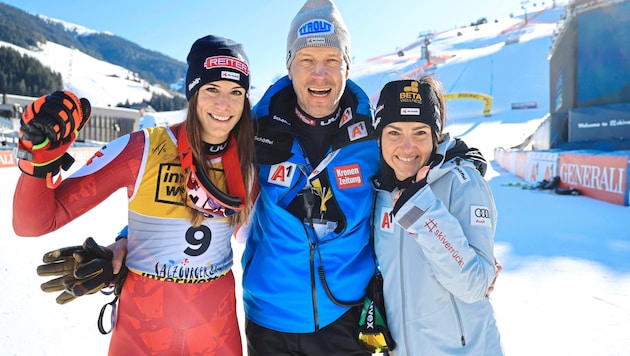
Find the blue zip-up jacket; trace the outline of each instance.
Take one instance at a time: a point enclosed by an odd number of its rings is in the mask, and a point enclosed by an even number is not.
[[[340,104],[341,115],[332,124],[338,126],[324,164],[308,162],[295,129],[291,124],[297,120],[295,109],[297,103],[290,78],[284,77],[270,87],[254,109],[254,122],[256,133],[256,150],[260,189],[243,256],[243,297],[246,317],[258,325],[281,332],[300,333],[314,332],[332,323],[349,310],[351,304],[362,303],[366,287],[375,269],[373,249],[370,243],[370,219],[374,193],[370,180],[376,175],[379,164],[379,152],[371,124],[372,112],[368,97],[356,84],[349,80]],[[317,238],[308,224],[287,210],[288,205],[296,199],[303,199],[298,195],[305,186],[309,175],[317,178],[322,187],[331,189],[332,197],[325,202],[327,211],[334,210],[340,218],[335,229],[325,236]],[[337,305],[331,298],[335,299],[345,305]],[[311,174],[315,168],[321,169],[318,173]]]

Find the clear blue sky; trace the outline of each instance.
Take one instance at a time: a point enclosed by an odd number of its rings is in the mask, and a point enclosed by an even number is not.
[[[97,1],[73,0],[58,1],[40,0],[0,0],[5,3],[31,13],[47,16],[99,31],[106,31],[136,43],[145,48],[157,51],[184,62],[191,44],[198,38],[210,34],[221,35],[243,43],[251,63],[253,86],[266,86],[277,76],[287,73],[284,65],[287,33],[290,22],[303,4],[303,0],[228,1],[200,0],[177,2],[169,0],[119,0]],[[379,53],[376,49],[395,50],[411,43],[423,32],[445,30],[467,25],[483,17],[493,21],[498,18],[524,15],[521,6],[522,0],[441,0],[437,1],[415,0],[336,0],[336,4],[342,14],[351,34],[354,61],[363,61]],[[533,10],[536,3],[540,8],[545,1],[529,0],[526,7]],[[546,0],[548,6],[553,0]]]

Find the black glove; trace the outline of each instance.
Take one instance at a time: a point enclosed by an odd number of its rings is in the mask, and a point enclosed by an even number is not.
[[[23,114],[21,122],[21,127],[20,140],[28,142],[33,146],[41,144],[47,139],[51,142],[50,148],[53,149],[70,140],[72,132],[81,130],[89,118],[91,113],[91,106],[88,100],[84,98],[79,99],[75,94],[69,91],[57,91],[49,95],[40,97],[28,106]]]
[[[48,178],[55,175],[62,169],[67,170],[75,160],[67,152],[68,148],[74,143],[79,132],[87,122],[91,113],[91,106],[88,100],[84,98],[79,99],[76,95],[69,91],[57,91],[49,95],[40,97],[27,107],[22,116],[18,146],[17,158],[20,159],[18,166],[24,173],[41,178]]]
[[[95,293],[111,284],[116,279],[115,288],[118,293],[126,275],[125,266],[118,275],[114,275],[112,264],[113,252],[107,248],[100,246],[89,236],[82,246],[67,247],[52,251],[45,254],[43,260],[46,264],[38,266],[37,273],[41,276],[60,276],[41,285],[42,291],[47,292],[64,291],[56,298],[57,304],[65,304],[81,296]]]
[[[73,300],[77,297],[67,292],[66,292],[63,283],[63,279],[73,275],[77,263],[73,255],[83,251],[82,246],[71,246],[48,252],[43,257],[43,262],[47,264],[37,266],[37,274],[40,276],[60,276],[41,284],[41,289],[45,292],[50,292],[64,291],[56,298],[57,304],[64,304]]]
[[[426,175],[424,178],[417,182],[412,183],[408,188],[406,188],[396,202],[391,214],[395,216],[402,206],[422,188],[427,185],[427,180]]]

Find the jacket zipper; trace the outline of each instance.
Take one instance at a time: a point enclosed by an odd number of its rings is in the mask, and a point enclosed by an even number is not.
[[[405,343],[405,349],[410,350],[409,344],[409,340],[408,329],[406,321],[405,300],[404,293],[401,293],[401,310],[403,330]],[[400,228],[401,233],[399,235],[400,238],[399,243],[399,250],[400,248],[399,255],[402,257],[398,260],[401,262],[399,267],[401,271],[405,271],[403,258],[404,254],[403,252],[404,248],[404,243],[403,239],[407,233],[404,229]],[[405,292],[406,288],[404,282],[405,278],[402,275],[400,282],[401,286],[400,290]],[[390,220],[392,217],[390,212],[390,214]]]
[[[466,344],[464,333],[463,323],[459,311],[455,302],[454,297],[453,295],[449,293],[449,294],[454,311],[456,315],[456,318],[459,324],[460,340],[462,346],[465,346]]]
[[[311,288],[313,308],[314,326],[314,330],[317,331],[319,330],[319,325],[318,310],[316,290],[316,284],[315,261],[315,244],[311,243],[309,237],[309,256],[310,260]],[[307,237],[308,239],[308,230],[306,230]]]

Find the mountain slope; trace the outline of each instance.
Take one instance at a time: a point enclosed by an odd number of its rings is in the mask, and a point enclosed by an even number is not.
[[[516,142],[525,142],[544,119],[549,110],[549,63],[547,58],[553,33],[564,13],[564,6],[546,8],[530,15],[526,24],[521,18],[510,18],[500,19],[496,22],[450,30],[432,34],[427,37],[431,61],[427,61],[424,37],[411,44],[398,53],[391,53],[375,57],[366,62],[353,65],[352,77],[371,97],[374,102],[378,99],[378,92],[387,81],[405,77],[417,77],[426,73],[431,73],[441,80],[446,94],[469,93],[472,98],[447,100],[447,126],[446,130],[478,147],[487,158],[492,157],[497,140],[483,139],[500,128],[501,136],[498,141],[504,147],[511,147]],[[491,115],[484,116],[484,97],[491,97]],[[513,104],[530,103],[532,108],[524,110],[513,110]]]
[[[564,6],[552,7],[531,14],[526,23],[519,17],[499,19],[495,22],[455,29],[432,34],[427,36],[431,62],[427,61],[424,37],[405,47],[398,53],[390,53],[375,57],[365,62],[352,64],[350,75],[376,102],[380,88],[388,81],[402,77],[417,77],[425,72],[434,74],[443,82],[446,93],[471,93],[480,96],[492,97],[491,116],[483,116],[484,101],[468,99],[447,100],[447,129],[454,134],[468,139],[480,148],[486,157],[492,157],[493,146],[484,147],[484,137],[490,133],[484,129],[504,124],[503,142],[507,148],[515,142],[524,142],[535,130],[548,112],[549,100],[549,66],[547,58],[553,32],[564,13]],[[152,85],[134,70],[102,61],[67,45],[56,44],[51,41],[29,49],[6,44],[38,59],[61,74],[67,89],[76,91],[82,96],[88,97],[96,106],[113,106],[124,101],[135,102],[146,100],[154,93],[169,95],[167,89]],[[51,24],[62,24],[78,37],[84,38],[95,31],[48,18],[44,23]],[[512,105],[520,103],[535,103],[534,107],[526,110],[513,110]],[[98,48],[115,47],[115,42],[96,40]],[[260,90],[252,90],[251,99],[254,104],[261,95]]]
[[[75,49],[98,59],[127,68],[151,83],[160,83],[169,86],[180,81],[185,74],[186,64],[155,51],[149,50],[127,40],[109,33],[99,32],[76,25],[43,16],[32,14],[0,2],[0,41],[10,43],[26,49],[37,47],[39,43],[50,41],[66,47]]]
[[[141,78],[135,73],[127,69],[90,56],[80,51],[57,44],[50,41],[41,44],[36,48],[30,50],[0,41],[0,46],[9,47],[23,54],[37,59],[44,65],[61,74],[65,89],[76,92],[79,96],[89,98],[93,106],[106,107],[114,107],[118,104],[127,102],[135,103],[149,100],[153,94],[173,97],[171,92],[159,86],[153,85]]]

